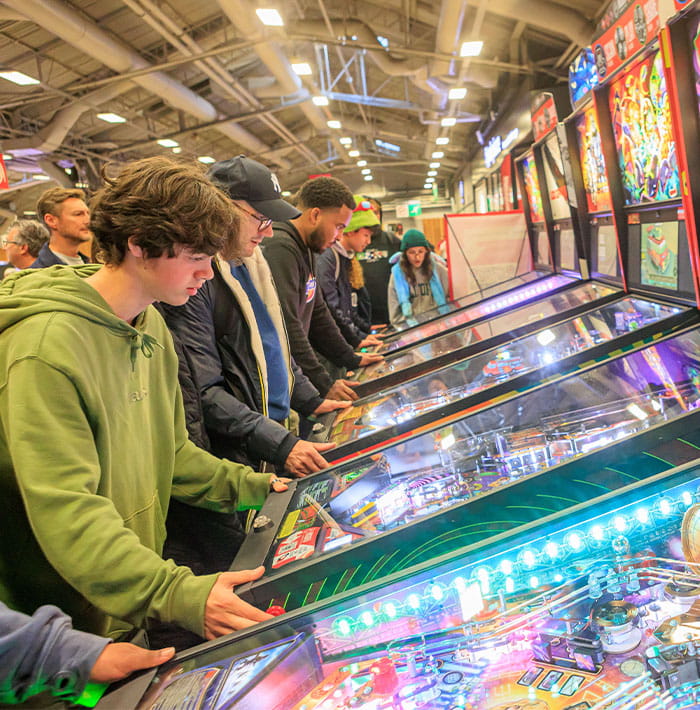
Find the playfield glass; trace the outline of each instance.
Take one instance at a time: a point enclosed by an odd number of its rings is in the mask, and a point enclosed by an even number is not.
[[[666,84],[661,53],[657,51],[636,64],[611,84],[609,102],[618,161],[626,205],[637,205],[645,203],[677,199],[681,197],[675,140],[673,136],[670,105]]]
[[[560,274],[554,274],[536,281],[516,288],[506,293],[490,297],[472,306],[455,311],[429,321],[418,326],[399,333],[387,339],[380,349],[381,354],[390,353],[473,321],[494,315],[519,304],[538,298],[557,289],[575,283],[578,279]]]
[[[323,710],[355,708],[362,710],[457,710],[557,710],[697,708],[700,701],[700,579],[697,568],[699,471],[694,463],[592,501],[574,510],[545,517],[536,525],[458,550],[437,562],[426,563],[238,634],[217,647],[203,646],[161,668],[138,710],[173,710],[184,707],[218,710],[225,707],[285,710]],[[257,704],[228,705],[207,692],[209,679],[193,675],[196,671],[237,662],[244,647],[249,655],[264,657],[277,647],[285,649],[284,665],[254,667],[250,694]],[[180,682],[184,687],[168,696],[168,688]]]
[[[563,360],[646,325],[658,322],[681,311],[679,307],[663,305],[638,298],[628,297],[548,327],[533,334],[486,351],[363,399],[336,415],[330,429],[328,439],[339,445],[396,424],[413,421],[419,415],[488,389],[541,368],[543,379],[561,369]]]
[[[511,331],[515,329],[567,311],[571,309],[607,296],[615,292],[614,288],[593,282],[579,284],[559,293],[543,297],[535,301],[490,318],[429,340],[404,351],[386,354],[384,361],[363,368],[358,371],[355,378],[361,382],[368,382],[392,373],[400,372],[410,367],[417,367],[422,363],[428,364],[436,358],[461,348]]]
[[[264,563],[269,572],[323,555],[327,551],[358,542],[543,471],[580,454],[590,452],[655,425],[672,420],[696,408],[700,400],[700,329],[696,328],[568,377],[561,379],[463,417],[456,416],[424,434],[389,445],[384,448],[335,467],[332,471],[298,481],[273,545]]]

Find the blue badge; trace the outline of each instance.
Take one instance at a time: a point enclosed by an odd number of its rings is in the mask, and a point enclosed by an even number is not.
[[[312,273],[306,283],[305,291],[306,297],[306,303],[310,302],[314,299],[316,290],[316,279]]]

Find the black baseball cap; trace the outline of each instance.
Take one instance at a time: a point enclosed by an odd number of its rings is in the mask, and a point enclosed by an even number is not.
[[[211,167],[208,173],[210,179],[233,199],[245,200],[255,209],[265,216],[276,221],[280,221],[297,218],[302,213],[282,198],[280,184],[275,174],[262,164],[243,155],[239,155],[233,158],[215,163]]]

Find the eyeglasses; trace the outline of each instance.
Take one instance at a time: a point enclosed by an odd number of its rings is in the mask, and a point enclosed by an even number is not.
[[[234,206],[246,214],[258,221],[258,231],[263,231],[266,229],[272,224],[273,220],[269,218],[265,217],[261,217],[254,213],[242,207],[234,202]]]
[[[19,244],[17,241],[4,238],[3,238],[0,243],[3,248],[4,248],[9,244],[13,244],[17,245]]]

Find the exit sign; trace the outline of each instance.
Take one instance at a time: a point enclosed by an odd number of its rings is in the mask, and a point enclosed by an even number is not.
[[[422,207],[420,203],[408,203],[408,217],[416,217],[422,215]]]

